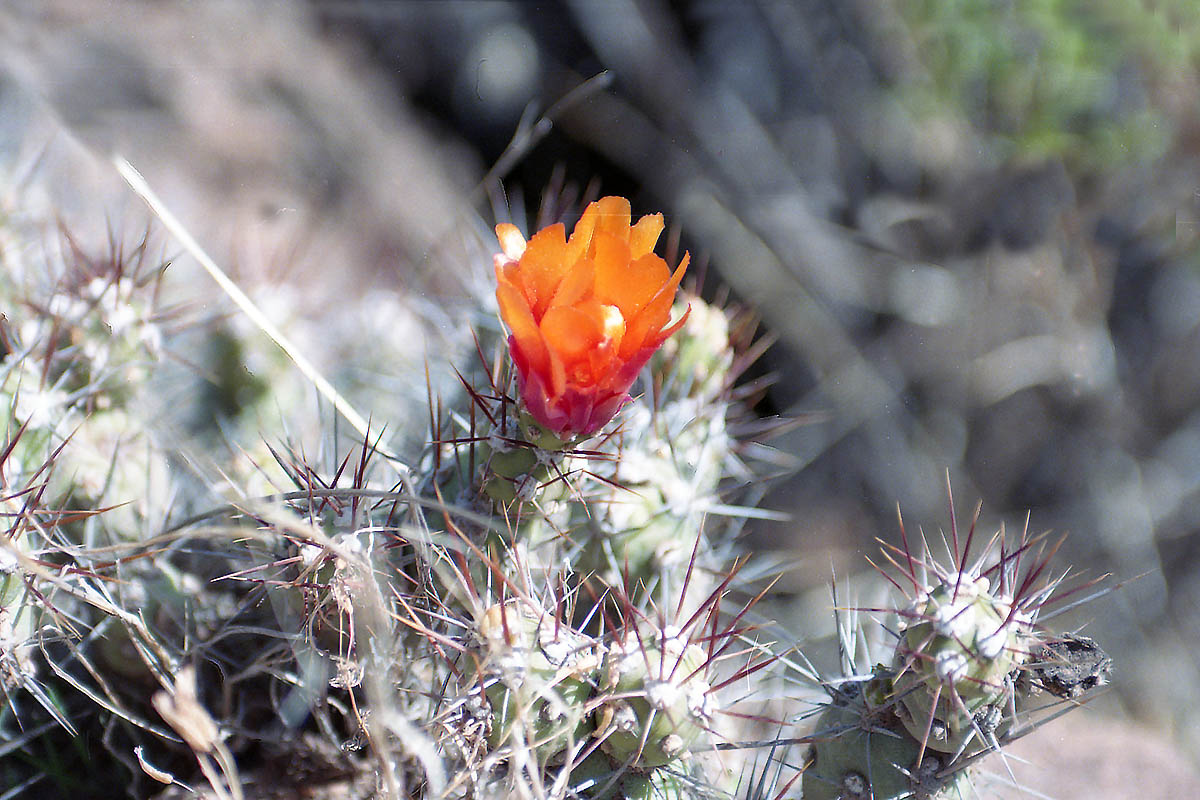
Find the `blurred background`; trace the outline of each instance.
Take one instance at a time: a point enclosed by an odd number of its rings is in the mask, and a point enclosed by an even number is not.
[[[209,251],[246,283],[295,286],[288,314],[334,319],[341,294],[399,288],[428,310],[411,333],[413,363],[445,361],[463,334],[451,309],[487,298],[494,221],[531,222],[548,186],[628,196],[636,213],[665,212],[677,251],[690,250],[705,291],[751,307],[774,342],[751,377],[774,380],[757,412],[812,418],[770,443],[792,460],[763,503],[793,520],[752,524],[749,546],[800,558],[779,586],[780,598],[812,631],[830,629],[829,575],[880,584],[863,557],[898,539],[897,503],[910,530],[949,530],[948,473],[961,523],[982,501],[981,530],[1029,528],[1068,535],[1054,562],[1088,578],[1110,573],[1107,592],[1052,623],[1094,637],[1115,658],[1114,688],[1084,713],[1111,726],[1099,742],[1088,723],[1064,721],[1055,742],[1086,742],[1094,771],[1116,762],[1193,776],[1200,743],[1200,415],[1200,6],[1189,0],[677,0],[472,1],[44,0],[0,4],[0,176],[22,182],[72,224],[102,229],[145,213],[110,166],[114,152],[130,160]],[[337,322],[351,348],[370,338],[345,319]],[[1055,793],[1045,759],[1030,785]],[[388,384],[388,397],[425,390]]]

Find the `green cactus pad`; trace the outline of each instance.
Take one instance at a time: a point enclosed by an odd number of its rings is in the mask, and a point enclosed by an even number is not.
[[[606,689],[610,697],[605,702],[598,727],[605,751],[621,763],[643,768],[661,766],[686,757],[707,731],[713,712],[711,689],[705,678],[707,653],[671,631],[661,631],[653,640],[629,634],[609,651],[606,661]]]
[[[926,590],[905,616],[910,620],[897,646],[895,688],[902,718],[910,733],[919,739],[928,737],[927,746],[941,752],[958,753],[979,730],[996,730],[991,719],[1006,707],[1013,688],[1008,675],[1020,664],[1028,648],[1029,624],[1021,614],[1010,615],[1009,602],[992,594],[986,577],[953,576]]]
[[[921,753],[920,744],[890,715],[881,716],[856,697],[848,703],[839,703],[828,706],[818,719],[815,736],[819,738],[810,748],[802,784],[802,795],[805,800],[940,800],[970,796],[964,793],[968,780],[966,773],[961,771],[941,780],[934,777],[944,766],[943,757],[926,752],[919,770],[916,765]]]
[[[645,774],[632,774],[626,778],[623,785],[625,800],[686,800],[694,796],[689,790],[691,783],[686,778],[666,769],[657,769]]]
[[[519,736],[546,759],[591,734],[590,719],[584,712],[599,665],[589,638],[547,618],[535,616],[534,610],[514,601],[486,609],[479,623],[479,634],[485,645],[495,674],[484,689],[493,713],[489,744],[493,749],[512,744],[515,736]]]

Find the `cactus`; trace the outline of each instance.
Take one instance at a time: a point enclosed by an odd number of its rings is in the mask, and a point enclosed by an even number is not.
[[[18,555],[25,546],[26,537],[23,532],[7,538],[0,546],[0,685],[6,693],[22,686],[31,684],[37,671],[32,659],[33,639],[36,619],[39,613],[37,605],[28,589],[29,578],[21,566]]]
[[[691,748],[703,741],[713,722],[715,703],[707,677],[708,654],[702,649],[691,643],[676,630],[668,627],[645,636],[630,631],[608,649],[605,664],[605,696],[597,735],[603,738],[603,749],[619,763],[640,768],[658,767],[688,758]]]
[[[830,698],[817,719],[803,780],[804,798],[909,798],[941,800],[971,796],[974,791],[968,768],[980,754],[995,750],[1031,729],[1026,714],[1045,713],[1049,705],[1032,699],[1047,692],[1059,698],[1075,697],[1105,680],[1110,662],[1089,639],[1058,638],[1036,627],[1038,612],[1065,577],[1044,579],[1048,561],[1042,537],[1030,537],[1027,526],[1013,546],[1008,543],[1002,529],[972,562],[971,551],[979,510],[962,542],[952,512],[949,568],[933,558],[923,540],[921,550],[911,550],[901,521],[903,547],[886,552],[889,560],[900,568],[902,578],[893,585],[912,587],[906,606],[893,610],[900,623],[891,663],[875,665],[866,679],[849,677],[826,683]]]
[[[490,747],[514,746],[513,739],[524,734],[525,743],[542,753],[542,763],[576,742],[583,741],[592,731],[584,708],[594,686],[599,661],[595,642],[559,620],[540,615],[523,603],[510,601],[488,607],[477,624],[477,632],[484,649],[484,662],[494,675],[485,677],[485,692],[491,707],[492,719],[489,743]]]
[[[982,721],[1004,713],[1014,694],[1009,675],[1021,665],[1032,641],[1029,620],[1019,612],[1013,614],[1010,602],[992,595],[987,577],[957,574],[923,589],[918,602],[903,612],[908,621],[896,651],[896,673],[893,690],[900,705],[900,716],[912,736],[927,740],[928,746],[942,752],[959,754],[974,737],[998,733],[995,726],[982,725]]]
[[[961,771],[939,780],[937,776],[948,762],[934,756],[922,757],[920,741],[897,730],[895,718],[872,704],[858,685],[849,683],[849,690],[838,693],[816,720],[813,736],[815,740],[808,753],[803,781],[803,800],[889,800],[970,797],[969,780],[966,772]]]
[[[501,431],[490,431],[478,449],[478,455],[483,461],[478,489],[502,509],[514,508],[537,498],[546,484],[553,482],[562,471],[565,452],[571,447],[571,441],[561,439],[545,429],[527,413],[520,413],[516,426],[518,435],[514,438]]]
[[[1053,637],[1038,627],[1037,612],[1053,590],[1033,538],[969,561],[952,525],[952,565],[943,568],[927,552],[892,554],[910,585],[889,659],[817,683],[826,691],[799,759],[783,729],[795,718],[785,686],[791,653],[755,605],[768,590],[746,575],[736,535],[749,483],[760,484],[733,421],[743,409],[732,387],[748,359],[737,316],[694,295],[674,301],[688,256],[672,269],[652,251],[663,221],[655,214],[633,223],[627,202],[607,197],[585,210],[570,239],[553,226],[526,239],[508,224],[498,227],[497,304],[511,337],[504,343],[485,322],[477,351],[501,348],[483,369],[454,364],[460,385],[440,396],[429,377],[430,429],[424,453],[410,465],[411,414],[394,438],[373,420],[349,435],[316,408],[310,419],[289,358],[250,340],[255,329],[237,320],[188,324],[206,363],[177,413],[142,414],[163,365],[158,356],[181,341],[162,331],[169,315],[155,301],[162,268],[144,257],[148,244],[90,259],[73,239],[62,251],[61,280],[42,284],[4,268],[0,282],[21,301],[1,322],[0,402],[9,410],[0,475],[9,530],[0,552],[0,680],[29,731],[48,714],[68,729],[77,718],[127,762],[135,781],[204,778],[220,794],[239,784],[240,759],[283,730],[324,743],[331,769],[370,773],[370,790],[393,796],[697,800],[730,796],[781,797],[799,780],[806,800],[969,797],[968,761],[1005,742],[1048,703],[1074,697],[1103,678],[1104,658],[1079,637]],[[762,752],[779,776],[769,789],[738,768]],[[186,446],[164,453],[162,432],[188,430]],[[361,307],[403,313],[397,298],[375,298]],[[412,371],[412,354],[394,353],[398,370]],[[187,736],[190,718],[206,735]]]

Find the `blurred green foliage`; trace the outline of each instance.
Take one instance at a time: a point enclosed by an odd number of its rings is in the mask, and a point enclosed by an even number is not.
[[[1072,167],[1088,170],[1149,161],[1161,156],[1169,141],[1170,114],[1161,97],[1171,86],[1194,81],[1200,48],[1200,5],[1190,0],[1038,0],[901,0],[899,7],[913,37],[920,73],[900,91],[905,101],[919,116],[954,113],[966,116],[998,146],[998,152],[1009,157],[1061,157]]]

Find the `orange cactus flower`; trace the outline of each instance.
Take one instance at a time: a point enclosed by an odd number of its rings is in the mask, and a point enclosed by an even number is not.
[[[527,242],[515,226],[502,223],[495,228],[502,252],[494,256],[500,313],[510,332],[509,345],[524,406],[540,425],[563,440],[596,433],[629,399],[628,391],[638,373],[663,342],[682,325],[685,317],[670,324],[672,303],[690,257],[686,254],[674,272],[652,251],[664,225],[661,214],[646,215],[632,226],[630,204],[625,198],[605,197],[588,206],[568,240],[561,222],[541,230]]]

